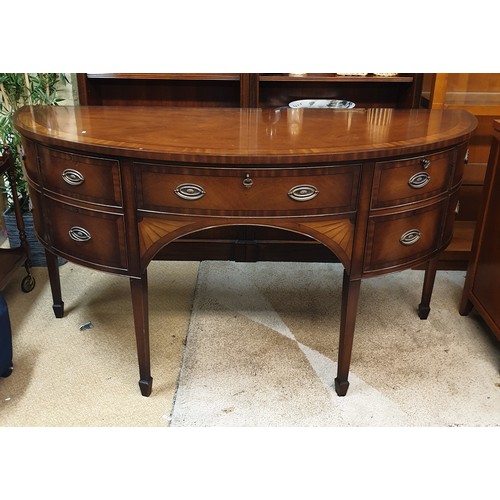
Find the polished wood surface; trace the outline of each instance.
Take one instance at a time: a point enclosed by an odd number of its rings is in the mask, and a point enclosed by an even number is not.
[[[460,309],[461,315],[467,315],[474,306],[500,341],[500,202],[500,120],[495,120],[493,142],[489,159],[484,188],[481,211],[476,228],[472,248],[472,258],[468,267]]]
[[[57,255],[92,268],[130,277],[142,395],[150,395],[152,384],[149,362],[149,333],[147,307],[147,269],[150,261],[170,246],[182,257],[205,259],[278,260],[333,261],[335,256],[345,267],[343,290],[338,371],[335,385],[339,395],[345,395],[349,384],[348,375],[361,279],[424,264],[427,268],[418,315],[423,320],[428,314],[438,255],[450,242],[467,143],[477,123],[473,116],[463,111],[396,110],[392,109],[348,110],[122,107],[23,107],[15,116],[15,125],[22,135],[26,155],[26,172],[32,196],[37,234],[46,248],[56,316],[62,316],[64,308],[55,260]],[[238,243],[243,232],[256,243],[228,253],[227,234]]]
[[[16,116],[16,127],[26,137],[35,139],[42,136],[46,145],[76,147],[81,151],[159,160],[219,164],[266,164],[278,162],[283,166],[294,164],[308,164],[329,161],[352,161],[402,155],[446,147],[468,139],[475,128],[476,122],[469,113],[462,111],[445,111],[374,109],[333,110],[315,109],[236,109],[135,107],[102,106],[98,107],[53,107],[36,106],[23,108]]]

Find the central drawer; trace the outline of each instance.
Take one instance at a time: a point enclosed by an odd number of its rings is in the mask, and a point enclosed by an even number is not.
[[[136,163],[137,198],[139,209],[160,212],[220,216],[292,216],[316,214],[332,214],[355,211],[356,207],[360,170],[360,165],[334,166],[299,168],[215,168],[185,167]]]

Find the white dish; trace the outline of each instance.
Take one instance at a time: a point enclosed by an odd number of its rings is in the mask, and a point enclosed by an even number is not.
[[[303,99],[295,101],[289,103],[289,108],[312,108],[335,109],[350,109],[355,107],[355,103],[350,101],[344,100],[320,99]]]

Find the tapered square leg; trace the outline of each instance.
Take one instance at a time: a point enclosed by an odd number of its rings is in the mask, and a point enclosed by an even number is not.
[[[148,397],[152,391],[152,384],[153,380],[150,371],[150,356],[149,333],[148,304],[148,294],[147,271],[139,278],[130,278],[130,283],[137,349],[140,376],[139,385],[142,396]]]
[[[338,365],[337,376],[335,380],[335,389],[338,396],[345,396],[349,386],[348,377],[352,350],[357,308],[359,296],[361,280],[359,279],[351,280],[346,271],[344,271],[343,282],[342,300],[340,330]]]
[[[421,302],[418,306],[418,315],[420,319],[424,320],[428,318],[430,311],[430,302],[433,290],[438,263],[438,257],[433,258],[435,259],[430,260],[427,264],[424,277],[424,281],[422,293]]]
[[[62,297],[60,279],[58,259],[56,255],[49,251],[45,249],[45,253],[50,284],[53,301],[53,310],[56,318],[62,318],[64,315],[64,302],[62,301]]]

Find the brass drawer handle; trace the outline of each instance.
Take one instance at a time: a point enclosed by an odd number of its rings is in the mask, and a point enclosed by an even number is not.
[[[430,160],[426,159],[421,159],[420,162],[421,166],[425,169],[426,169],[430,166],[431,162]]]
[[[250,174],[246,174],[246,175],[243,181],[243,184],[245,188],[249,188],[252,187],[253,183],[253,181],[250,177]]]
[[[302,202],[311,200],[319,194],[319,190],[315,186],[311,185],[299,185],[294,187],[289,190],[288,195],[293,200]]]
[[[416,243],[420,238],[421,236],[421,232],[417,229],[412,229],[410,230],[405,232],[400,238],[400,243],[406,246],[412,245]]]
[[[62,173],[62,177],[64,181],[68,184],[73,186],[77,186],[83,183],[85,179],[83,175],[78,171],[73,169],[65,169]]]
[[[89,241],[91,238],[91,234],[85,229],[81,227],[77,226],[72,226],[68,232],[71,239],[78,242],[82,242]]]
[[[176,195],[183,199],[192,201],[197,200],[203,197],[206,193],[204,189],[200,185],[186,183],[178,186],[174,191]]]
[[[408,182],[408,183],[411,188],[418,189],[422,188],[429,183],[430,179],[431,179],[430,175],[426,172],[419,172],[411,177]]]

